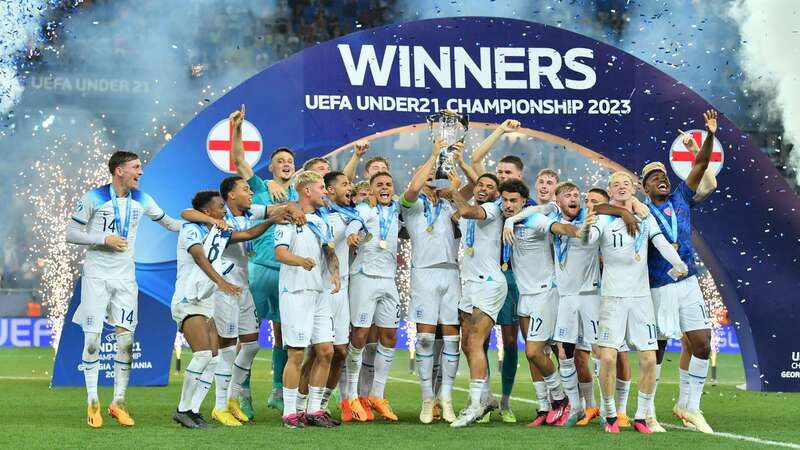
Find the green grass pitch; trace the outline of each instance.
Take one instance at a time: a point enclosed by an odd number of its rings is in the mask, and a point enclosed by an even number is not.
[[[735,385],[745,381],[739,356],[721,355],[718,362],[719,381],[716,385],[706,384],[702,407],[709,422],[719,434],[709,436],[679,428],[670,412],[677,394],[677,354],[668,354],[665,360],[656,403],[660,421],[669,427],[667,433],[644,436],[627,429],[617,436],[604,435],[597,423],[582,428],[560,429],[547,427],[532,429],[525,427],[535,412],[533,389],[523,354],[517,376],[512,406],[520,422],[514,425],[503,424],[494,416],[491,423],[452,430],[443,422],[426,425],[418,423],[420,390],[409,370],[408,351],[398,351],[386,393],[400,419],[398,423],[377,422],[364,424],[346,424],[336,429],[289,430],[282,428],[278,412],[266,408],[266,397],[270,388],[270,352],[264,349],[258,354],[253,373],[253,389],[256,418],[254,423],[234,429],[217,426],[207,430],[184,430],[170,419],[178,400],[182,375],[172,375],[169,387],[128,388],[128,406],[137,424],[133,429],[122,428],[104,412],[104,428],[92,431],[85,424],[85,390],[81,388],[49,388],[49,377],[53,359],[53,349],[28,349],[2,348],[0,354],[0,448],[98,448],[102,449],[197,448],[235,449],[256,447],[277,448],[353,448],[374,449],[423,448],[494,449],[544,447],[557,448],[597,448],[634,447],[683,449],[773,447],[800,448],[800,394],[755,393],[738,390]],[[463,358],[453,398],[457,409],[466,403],[467,371]],[[636,404],[636,363],[628,412],[632,417]],[[112,396],[111,388],[100,388],[100,398],[105,409]],[[209,420],[213,399],[213,390],[204,403],[203,413]],[[493,359],[493,392],[500,393],[499,380]]]

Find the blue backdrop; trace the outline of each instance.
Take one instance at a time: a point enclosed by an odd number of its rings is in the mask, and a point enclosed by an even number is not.
[[[427,115],[437,108],[452,107],[468,113],[473,121],[497,123],[510,116],[521,121],[523,127],[598,152],[602,163],[616,163],[634,172],[653,159],[666,162],[677,129],[700,128],[702,111],[714,107],[687,87],[634,56],[584,36],[540,24],[512,19],[465,17],[412,22],[362,31],[309,48],[267,69],[238,86],[199,114],[149,163],[141,185],[167,211],[176,216],[198,189],[214,186],[226,175],[210,162],[206,141],[211,128],[242,103],[247,103],[247,118],[260,132],[265,154],[282,145],[294,149],[300,162],[375,133],[424,122]],[[717,136],[725,148],[724,168],[718,178],[720,190],[693,213],[695,245],[718,283],[739,338],[749,390],[800,391],[800,364],[792,358],[800,348],[796,338],[800,243],[800,201],[767,158],[730,121],[721,116]],[[176,236],[146,222],[140,231],[136,252],[140,279],[143,309],[148,301],[168,305],[173,289]],[[161,348],[147,351],[171,352],[169,315],[165,306],[162,319],[140,315],[138,337],[164,336]],[[57,361],[79,354],[80,345],[67,325]],[[259,174],[266,176],[266,156],[255,165]],[[80,373],[70,366],[69,380],[80,380]],[[371,96],[382,102],[381,107],[368,103]]]

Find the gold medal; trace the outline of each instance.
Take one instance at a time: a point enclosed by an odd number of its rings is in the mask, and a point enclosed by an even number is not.
[[[388,246],[387,241],[383,240],[382,239],[379,243],[380,248],[381,248],[385,250],[389,247]]]
[[[634,257],[635,261],[639,262],[640,260],[641,262],[641,258],[639,254],[637,252]]]
[[[503,263],[501,266],[501,270],[504,272],[508,270],[508,265],[507,263]]]
[[[672,245],[677,252],[680,248],[680,247],[679,243],[675,242],[676,243],[672,243]]]
[[[563,272],[565,269],[565,263],[559,263],[561,271]]]
[[[370,241],[373,237],[374,236],[370,233],[366,233],[363,240],[364,240],[364,242]]]
[[[431,232],[432,232],[434,228],[433,229],[433,225],[428,225],[426,229],[426,231],[430,233]]]
[[[332,249],[336,248],[335,247],[335,245],[333,241],[328,241],[327,244],[328,247]]]
[[[252,257],[256,256],[256,252],[252,251],[248,252],[247,251],[247,255],[248,257]]]
[[[473,256],[474,254],[474,248],[472,247],[468,247],[466,250],[466,254],[469,256]]]

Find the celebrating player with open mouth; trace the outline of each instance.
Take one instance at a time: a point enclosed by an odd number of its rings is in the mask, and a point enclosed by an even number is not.
[[[143,170],[141,161],[135,153],[116,151],[107,163],[113,182],[87,192],[78,203],[67,228],[66,240],[70,243],[89,246],[83,265],[81,284],[81,300],[72,320],[82,327],[85,339],[82,357],[82,365],[88,397],[87,422],[90,427],[99,428],[103,424],[97,390],[99,370],[99,348],[103,324],[107,323],[115,328],[117,350],[114,360],[114,398],[107,411],[122,425],[132,427],[135,423],[125,405],[125,394],[129,380],[132,357],[133,333],[138,322],[138,288],[135,276],[134,251],[138,227],[143,214],[170,231],[178,232],[182,223],[166,215],[150,196],[138,189]]]

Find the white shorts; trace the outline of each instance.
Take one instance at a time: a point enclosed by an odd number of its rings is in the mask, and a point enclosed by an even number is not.
[[[664,340],[671,338],[679,339],[684,332],[711,328],[710,316],[696,276],[692,276],[683,280],[650,290],[655,311],[658,330],[658,340]]]
[[[328,299],[331,308],[333,320],[334,339],[333,340],[334,345],[343,345],[349,343],[350,327],[350,313],[349,304],[348,283],[348,279],[342,279],[340,291],[335,294],[328,292],[324,294]]]
[[[333,317],[331,309],[331,294],[318,291],[303,290],[296,292],[280,292],[279,297],[280,319],[282,336],[284,347],[303,348],[320,343],[333,342],[334,338],[334,332]]]
[[[382,328],[395,328],[399,326],[401,312],[399,295],[394,278],[384,278],[368,276],[362,273],[357,273],[350,276],[349,296],[350,318],[352,326],[364,328],[369,327],[374,324]]]
[[[499,313],[503,306],[507,293],[507,284],[504,279],[500,281],[466,281],[463,290],[463,294],[459,303],[459,310],[463,311],[468,314],[472,314],[473,308],[478,309],[488,315],[495,323]]]
[[[80,303],[73,316],[72,321],[81,326],[84,332],[102,333],[103,324],[107,323],[114,327],[120,327],[134,332],[138,322],[138,286],[136,280],[111,280],[82,277],[81,282],[81,296]]]
[[[224,276],[225,280],[232,284],[239,286],[242,290],[239,296],[230,296],[218,290],[212,296],[214,307],[214,320],[219,337],[231,339],[244,335],[259,333],[258,321],[253,298],[247,279],[247,270],[236,268]]]
[[[652,300],[648,295],[644,297],[603,297],[601,301],[599,328],[598,345],[617,349],[621,351],[622,344],[626,343],[631,351],[649,351],[657,349],[657,331]]]
[[[558,292],[556,288],[552,288],[544,292],[533,294],[520,295],[518,309],[520,316],[529,317],[530,321],[526,340],[535,342],[548,341],[553,339],[556,324],[559,300]],[[525,314],[522,313],[524,304]]]
[[[459,325],[458,307],[461,296],[461,285],[458,267],[450,268],[411,268],[411,299],[408,320],[418,323],[432,325]]]
[[[172,300],[171,309],[172,318],[176,321],[179,332],[182,331],[182,326],[185,319],[190,316],[196,315],[203,316],[210,319],[213,318],[214,310],[214,303],[211,297],[201,300],[184,298],[179,301]]]
[[[597,340],[600,310],[600,297],[597,291],[572,295],[560,295],[554,338],[558,342],[575,344],[579,350],[591,351],[591,344],[596,344]]]

